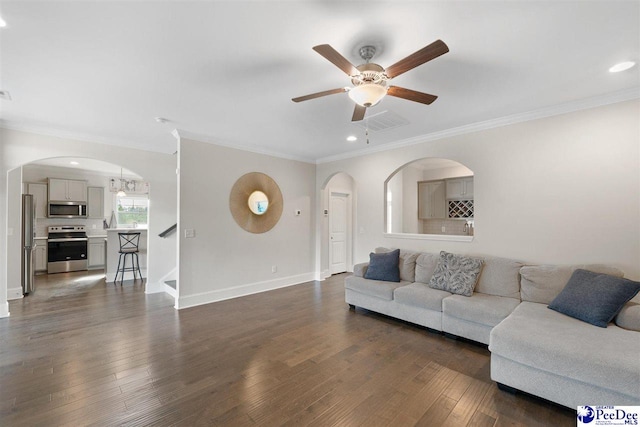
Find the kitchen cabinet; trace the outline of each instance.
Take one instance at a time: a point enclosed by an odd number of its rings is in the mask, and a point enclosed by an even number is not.
[[[418,183],[418,215],[419,219],[425,219],[446,218],[445,181],[441,180],[442,181],[427,181]]]
[[[46,183],[27,183],[27,194],[32,194],[34,197],[36,213],[36,218],[38,219],[47,217],[47,195],[48,187]]]
[[[92,219],[104,219],[104,187],[87,187],[87,218]]]
[[[47,256],[47,239],[36,239],[35,242],[36,244],[34,256],[34,268],[35,272],[47,272],[47,265],[48,261]]]
[[[474,187],[473,182],[473,177],[465,177],[456,179],[446,180],[446,199],[473,199],[474,197],[473,191]]]
[[[104,268],[105,264],[105,242],[106,236],[97,237],[93,237],[89,236],[88,243],[88,268],[93,269]]]
[[[50,201],[62,201],[87,202],[87,185],[86,181],[49,178],[49,184],[48,189]]]

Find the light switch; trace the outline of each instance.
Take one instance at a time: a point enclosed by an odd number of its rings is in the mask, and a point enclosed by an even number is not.
[[[185,238],[195,238],[195,230],[193,229],[185,229]]]

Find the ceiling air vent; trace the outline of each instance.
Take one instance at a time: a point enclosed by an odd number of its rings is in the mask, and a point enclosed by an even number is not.
[[[387,110],[365,117],[363,121],[351,122],[355,125],[364,129],[367,129],[371,132],[383,131],[395,128],[409,124],[409,121],[403,117],[393,112]]]

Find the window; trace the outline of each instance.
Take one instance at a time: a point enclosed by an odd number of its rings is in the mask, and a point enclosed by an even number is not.
[[[132,226],[136,225],[141,226],[146,226],[148,223],[148,213],[149,201],[147,195],[126,195],[128,196],[120,197],[116,196],[116,219],[119,226]]]

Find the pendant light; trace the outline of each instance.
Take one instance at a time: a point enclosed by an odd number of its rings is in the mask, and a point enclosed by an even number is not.
[[[123,180],[122,167],[121,170],[120,185],[120,189],[117,193],[117,197],[126,197],[126,194],[124,190],[124,184]]]

